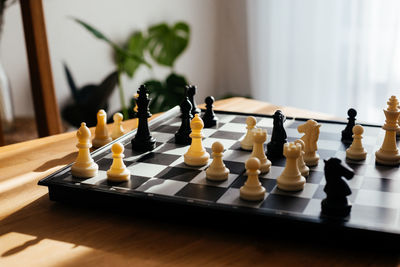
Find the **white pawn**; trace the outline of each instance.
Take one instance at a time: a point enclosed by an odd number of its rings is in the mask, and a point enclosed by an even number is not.
[[[118,112],[113,115],[113,122],[114,120],[113,129],[111,135],[112,139],[114,140],[125,134],[125,132],[122,125],[123,116],[122,114]]]
[[[347,150],[346,148],[346,157],[353,160],[365,160],[366,158],[367,153],[362,144],[361,138],[362,140],[362,135],[364,131],[363,127],[360,125],[355,125],[352,130],[353,134],[353,141],[351,145]]]
[[[71,172],[73,176],[81,178],[88,178],[96,176],[98,171],[98,166],[91,157],[89,148],[92,147],[91,142],[91,134],[89,129],[84,122],[83,122],[78,130],[76,135],[78,139],[78,143],[76,146],[79,150],[78,155],[75,162],[71,167]]]
[[[250,157],[255,157],[259,159],[260,163],[260,170],[262,174],[265,173],[269,172],[271,165],[271,161],[267,159],[264,149],[264,144],[267,138],[267,131],[263,129],[259,128],[253,130],[253,149],[252,153]]]
[[[191,121],[190,126],[192,131],[190,135],[192,139],[191,145],[188,150],[184,155],[184,163],[190,166],[203,166],[207,164],[210,156],[208,152],[206,152],[202,143],[202,137],[203,139],[202,131],[204,124],[202,120],[199,116],[199,114],[195,114],[195,117]]]
[[[257,128],[256,127],[256,118],[252,116],[248,116],[246,120],[247,128],[246,126],[247,131],[246,135],[240,143],[242,149],[245,150],[251,151],[253,147],[253,129]]]
[[[240,196],[243,200],[252,201],[260,201],[264,199],[266,190],[265,189],[261,184],[259,181],[258,175],[260,174],[259,167],[260,169],[260,162],[258,158],[252,157],[246,161],[245,166],[247,171],[247,175],[248,177],[245,183],[240,189]]]
[[[300,144],[301,146],[301,151],[300,156],[297,161],[298,167],[302,176],[306,177],[309,176],[309,168],[305,163],[303,158],[305,153],[304,150],[305,145],[303,140],[299,139],[298,139],[293,142],[296,144]]]
[[[301,144],[295,144],[291,142],[284,144],[284,151],[283,153],[286,158],[286,164],[285,168],[282,173],[277,179],[277,187],[282,190],[289,191],[299,191],[303,189],[305,184],[306,180],[301,174],[298,168],[297,163],[297,159],[299,158],[302,151],[301,148]]]
[[[129,181],[130,179],[130,172],[126,167],[123,161],[124,156],[123,151],[124,153],[124,148],[122,144],[118,142],[114,144],[113,144],[111,148],[113,160],[112,164],[110,168],[107,172],[107,178],[109,181],[116,182],[122,182]]]
[[[98,111],[97,116],[97,123],[95,131],[95,136],[92,142],[93,143],[93,147],[98,148],[107,144],[112,141],[112,138],[109,136],[108,131],[106,124],[107,119],[107,115],[105,111],[101,109],[101,110]]]
[[[397,147],[396,138],[396,133],[399,128],[398,125],[398,120],[400,112],[399,113],[398,106],[399,102],[395,96],[391,96],[391,97],[387,103],[388,105],[387,109],[383,111],[386,117],[385,124],[381,127],[386,131],[383,143],[380,149],[375,153],[376,161],[377,162],[384,165],[395,166],[400,164],[400,155],[399,151]]]
[[[213,160],[212,162],[206,171],[206,178],[213,181],[223,181],[228,179],[229,172],[230,172],[228,168],[227,169],[222,159],[224,147],[223,146],[220,142],[214,142],[212,145],[212,154]]]

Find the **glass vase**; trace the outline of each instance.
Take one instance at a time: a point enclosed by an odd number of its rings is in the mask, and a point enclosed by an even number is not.
[[[12,100],[12,96],[11,89],[8,77],[6,74],[2,64],[0,63],[0,115],[3,131],[8,132],[12,130],[13,130],[14,122],[14,112]]]

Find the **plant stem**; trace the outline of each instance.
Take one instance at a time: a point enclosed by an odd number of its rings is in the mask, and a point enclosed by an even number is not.
[[[118,71],[118,86],[120,98],[121,106],[124,119],[129,119],[128,109],[127,108],[125,104],[125,99],[124,92],[121,81],[121,73],[122,72]]]

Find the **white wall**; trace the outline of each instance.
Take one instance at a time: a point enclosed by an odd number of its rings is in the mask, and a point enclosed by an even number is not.
[[[108,45],[94,38],[84,29],[68,17],[73,16],[79,18],[95,26],[117,42],[124,42],[131,32],[135,30],[143,30],[152,24],[164,21],[171,23],[181,20],[188,22],[192,30],[192,38],[189,46],[182,57],[178,58],[176,66],[176,72],[186,75],[191,83],[198,85],[199,90],[197,98],[198,103],[203,102],[204,98],[217,92],[216,83],[217,33],[217,1],[213,0],[140,0],[120,0],[116,1],[98,0],[43,0],[52,68],[57,98],[61,107],[69,96],[69,92],[62,65],[63,60],[69,65],[79,86],[91,83],[97,83],[114,69],[111,50]],[[17,116],[33,116],[33,108],[29,82],[29,77],[19,3],[7,8],[5,16],[5,25],[1,43],[1,60],[9,76],[13,89],[15,112]],[[126,96],[130,96],[135,93],[140,83],[153,75],[146,68],[142,68],[137,73],[134,79],[130,81],[123,79]],[[120,108],[117,89],[110,100],[112,111]],[[166,69],[156,68],[153,74],[160,79],[167,74]]]

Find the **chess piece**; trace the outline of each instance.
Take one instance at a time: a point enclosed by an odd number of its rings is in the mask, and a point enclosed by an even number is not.
[[[361,138],[362,140],[362,135],[364,131],[363,127],[360,125],[355,125],[353,128],[353,141],[351,145],[346,151],[346,157],[353,160],[365,160],[366,158],[367,153],[362,144]]]
[[[138,108],[137,116],[138,118],[138,125],[137,132],[135,138],[131,140],[133,150],[140,152],[150,151],[154,149],[156,145],[156,140],[151,135],[149,129],[148,122],[148,118],[152,115],[149,111],[149,105],[151,100],[148,95],[148,91],[145,85],[141,85],[138,91],[138,97],[136,101]]]
[[[252,116],[248,116],[246,120],[247,128],[246,126],[247,131],[246,135],[240,143],[241,148],[244,150],[251,151],[253,148],[253,129],[257,128],[256,127],[256,118]]]
[[[94,148],[98,148],[103,146],[107,144],[112,141],[112,139],[109,135],[106,123],[107,119],[107,115],[105,111],[101,109],[101,110],[98,111],[97,116],[97,123],[95,131],[95,136],[92,142]]]
[[[400,138],[400,115],[398,118],[397,124],[398,122],[398,126],[399,126],[397,131],[396,132],[396,138]],[[400,110],[400,104],[398,107],[398,110]]]
[[[344,143],[351,143],[353,140],[353,133],[352,131],[355,124],[356,119],[355,118],[357,114],[357,111],[354,109],[350,108],[347,113],[348,115],[348,122],[345,128],[342,132],[342,134],[341,141]]]
[[[229,172],[230,172],[228,168],[227,169],[222,159],[223,155],[224,146],[219,142],[218,141],[213,143],[212,148],[212,154],[213,160],[212,162],[206,171],[206,178],[213,181],[223,181],[228,179]]]
[[[181,113],[181,121],[182,119],[181,125],[179,129],[175,134],[175,143],[185,145],[190,145],[192,139],[190,138],[191,130],[190,126],[190,122],[192,118],[191,112],[192,106],[187,96],[186,95],[180,105]]]
[[[261,174],[269,172],[271,166],[271,162],[267,157],[265,154],[264,149],[264,144],[267,138],[267,131],[263,129],[259,128],[254,130],[253,131],[253,148],[252,152],[251,157],[255,157],[259,159],[260,163],[260,170]]]
[[[206,151],[203,146],[202,141],[203,136],[202,134],[202,130],[204,126],[202,119],[198,116],[200,115],[196,113],[190,124],[191,132],[190,136],[192,140],[191,144],[188,150],[184,155],[184,163],[190,166],[202,166],[207,164],[210,156]]]
[[[272,133],[271,140],[267,145],[267,154],[269,158],[282,158],[283,156],[283,146],[287,141],[287,135],[283,125],[286,118],[280,110],[276,110],[273,116],[273,128]]]
[[[305,162],[307,166],[311,167],[317,165],[319,160],[319,156],[317,152],[318,146],[317,148],[317,143],[319,136],[320,130],[318,129],[322,126],[313,120],[308,120],[307,122],[301,125],[299,125],[297,129],[298,129],[299,133],[304,133],[304,134],[301,138],[304,142],[305,146],[304,147],[304,151],[305,153],[303,157]]]
[[[113,122],[114,120],[113,129],[111,135],[112,139],[114,140],[120,137],[125,134],[125,132],[122,125],[123,115],[120,113],[115,113],[113,116]]]
[[[351,204],[346,197],[352,193],[346,181],[341,178],[343,177],[348,180],[352,179],[355,173],[350,169],[344,166],[339,159],[335,158],[330,158],[328,161],[324,160],[325,165],[324,168],[326,183],[324,190],[327,196],[321,203],[321,213],[324,215],[342,217],[346,217],[350,213],[351,209]]]
[[[75,161],[71,167],[71,172],[73,176],[81,178],[88,178],[96,176],[98,172],[98,166],[91,157],[90,152],[90,147],[92,146],[91,141],[91,134],[89,129],[83,121],[81,126],[78,130],[76,135],[79,143],[75,146],[79,149],[78,155]]]
[[[398,109],[398,101],[395,96],[391,96],[391,97],[387,103],[389,107],[384,111],[386,118],[385,124],[381,127],[386,131],[385,136],[383,143],[381,147],[375,154],[376,158],[376,162],[384,165],[393,166],[400,164],[400,154],[397,147],[396,140],[396,133],[399,129],[397,124],[398,118],[400,113]]]
[[[260,173],[259,168],[260,170],[260,161],[255,157],[251,157],[246,161],[245,165],[248,177],[245,183],[240,189],[240,198],[244,200],[251,201],[261,201],[264,199],[266,190],[265,189],[261,184],[258,177]]]
[[[284,169],[281,175],[277,179],[277,185],[279,189],[287,191],[299,191],[303,189],[305,184],[306,180],[301,174],[298,167],[297,161],[300,156],[302,151],[300,142],[296,144],[291,142],[290,142],[285,144],[284,145],[284,155],[286,158],[286,164]]]
[[[187,93],[189,100],[190,101],[192,105],[192,109],[191,112],[193,116],[196,114],[200,113],[200,109],[198,108],[194,97],[196,93],[197,89],[197,87],[193,85],[189,85],[191,86],[187,86]]]
[[[213,96],[207,96],[205,100],[206,106],[206,110],[202,118],[204,123],[204,127],[206,128],[210,128],[217,125],[218,119],[215,115],[214,111],[213,110],[213,104],[215,100]]]
[[[307,177],[309,176],[309,168],[305,163],[303,158],[305,153],[304,150],[305,145],[303,140],[299,139],[298,139],[293,142],[296,144],[300,144],[301,148],[301,152],[299,157],[297,161],[298,167],[300,172],[302,176]]]
[[[110,168],[107,172],[107,179],[112,182],[122,182],[129,181],[130,179],[130,172],[125,165],[123,161],[124,156],[123,151],[124,153],[124,147],[121,143],[117,142],[113,144],[111,148],[113,160],[112,164]]]

